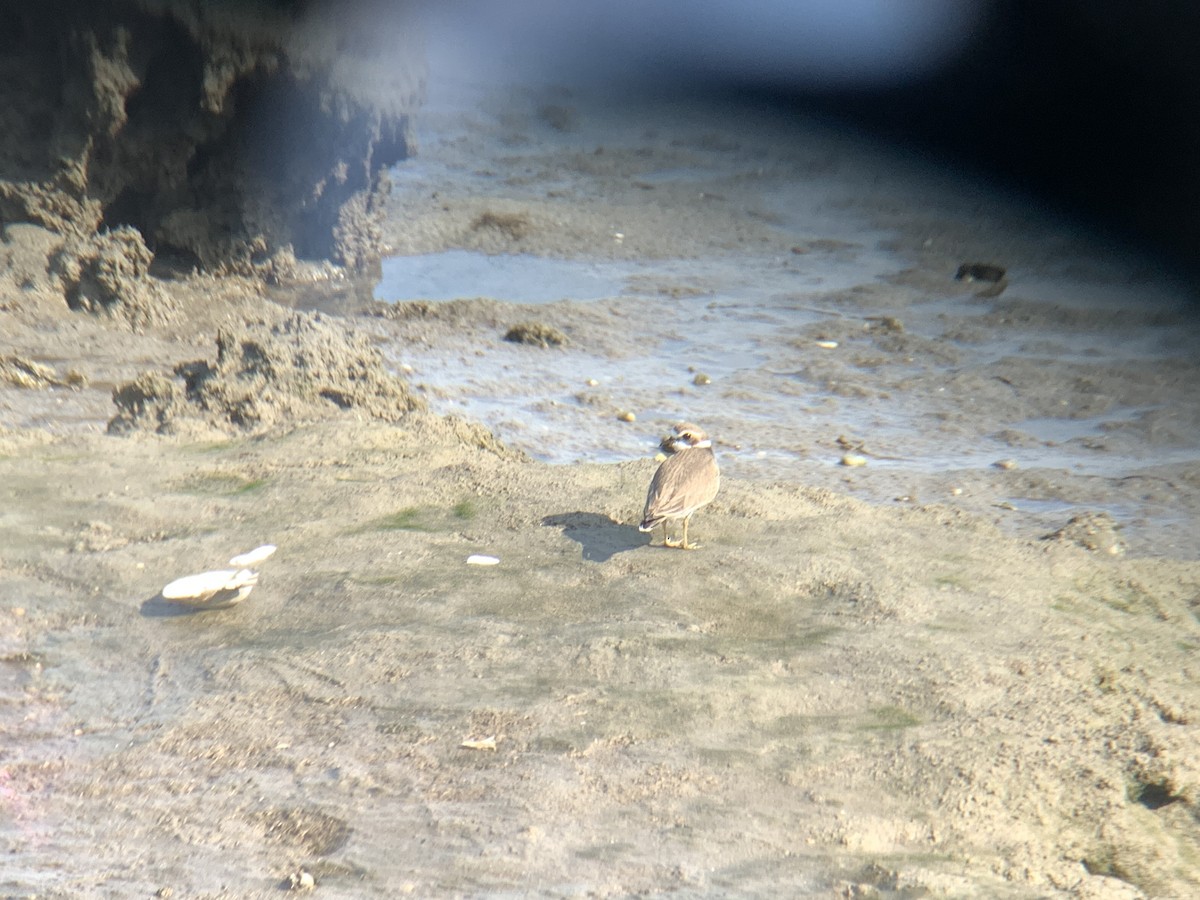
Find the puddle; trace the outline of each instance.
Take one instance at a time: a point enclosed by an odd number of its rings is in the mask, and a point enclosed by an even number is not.
[[[1100,416],[1077,418],[1036,418],[1028,419],[1018,425],[1019,429],[1048,444],[1061,445],[1071,442],[1078,443],[1089,439],[1101,437],[1118,425],[1132,423],[1158,407],[1131,407],[1112,411]]]
[[[492,255],[460,250],[452,250],[436,254],[386,258],[382,264],[382,277],[375,291],[375,299],[387,301],[414,299],[444,300],[480,297],[523,303],[548,303],[564,299],[589,300],[620,295],[633,268],[629,264],[586,263],[525,255]]]

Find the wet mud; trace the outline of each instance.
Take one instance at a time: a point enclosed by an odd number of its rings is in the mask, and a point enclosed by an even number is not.
[[[73,306],[52,262],[63,241],[52,229],[23,225],[1,249],[0,322],[9,343],[0,395],[0,822],[0,893],[24,896],[273,896],[292,886],[335,896],[599,895],[1070,898],[1188,897],[1200,887],[1197,649],[1200,645],[1195,360],[1180,351],[1191,326],[1171,287],[1071,229],[994,201],[982,219],[976,194],[795,123],[624,107],[618,116],[569,96],[516,90],[430,109],[424,169],[398,170],[385,239],[407,254],[492,251],[632,266],[599,299],[373,296],[345,280],[285,290],[259,276],[139,273],[170,298],[171,315],[139,321]],[[691,522],[698,551],[652,548],[637,527],[664,425],[686,417],[714,436],[722,490]],[[277,546],[248,598],[228,609],[178,610],[156,601],[165,584],[268,542]],[[953,279],[959,265],[984,259],[1006,268],[1005,291],[983,298]],[[558,329],[569,341],[550,348],[503,340],[522,321]],[[939,444],[965,449],[984,446],[951,469]],[[1103,302],[1132,289],[1149,299],[1137,307]],[[1076,470],[1089,453],[1112,464]]]

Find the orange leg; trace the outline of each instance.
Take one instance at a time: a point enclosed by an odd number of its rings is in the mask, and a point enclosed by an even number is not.
[[[663,521],[663,546],[669,548],[679,548],[680,542],[671,540],[668,535],[668,525],[666,520]]]
[[[683,549],[688,550],[693,550],[698,549],[700,545],[689,543],[687,538],[688,526],[690,520],[690,516],[686,516],[683,521],[682,541],[678,546]]]

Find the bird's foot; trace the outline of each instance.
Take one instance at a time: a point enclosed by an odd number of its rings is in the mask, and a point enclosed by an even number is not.
[[[688,542],[681,539],[675,539],[665,538],[662,546],[666,548],[688,550],[694,550],[698,549],[702,546],[697,543]]]

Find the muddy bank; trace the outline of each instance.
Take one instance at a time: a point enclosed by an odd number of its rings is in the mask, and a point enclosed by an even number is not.
[[[102,4],[62,0],[36,4],[9,4],[0,14],[0,223],[29,222],[80,240],[107,229],[134,228],[153,252],[179,266],[242,270],[276,257],[273,274],[287,276],[296,256],[360,268],[379,258],[382,205],[388,186],[385,169],[413,152],[410,118],[424,99],[424,51],[413,26],[381,5],[359,4],[347,11],[321,5],[257,3],[199,5],[147,0]]]
[[[1150,479],[983,465],[904,474],[904,499],[864,500],[890,483],[886,467],[799,467],[756,476],[746,437],[788,428],[804,446],[841,453],[890,452],[877,425],[837,446],[839,403],[863,402],[874,416],[932,394],[953,436],[983,440],[1003,426],[1011,456],[1033,444],[1008,419],[1055,414],[1059,398],[1090,414],[1153,398],[1163,408],[1110,438],[1134,449],[1186,448],[1194,412],[1194,365],[1150,365],[1138,354],[1056,360],[1054,349],[971,364],[978,348],[1026,320],[1055,348],[1078,340],[1068,306],[1039,302],[1034,277],[1097,252],[1018,218],[979,222],[974,199],[907,208],[854,153],[809,134],[654,117],[632,123],[634,138],[596,154],[595,135],[615,132],[580,104],[563,133],[540,113],[545,99],[516,91],[465,117],[466,140],[443,122],[436,164],[410,178],[411,208],[388,228],[410,250],[506,249],[591,260],[682,260],[671,279],[634,272],[631,294],[537,307],[484,298],[443,304],[411,293],[384,307],[349,279],[268,297],[261,278],[128,270],[104,252],[76,254],[80,303],[71,306],[61,258],[70,238],[33,224],[10,226],[0,273],[0,580],[0,894],[270,897],[311,877],[320,896],[598,895],[1069,898],[1100,900],[1190,896],[1200,889],[1197,649],[1200,645],[1200,565],[1170,541],[1130,543],[1101,507],[1117,489],[1186,544],[1200,496],[1194,459]],[[799,278],[832,261],[849,281],[781,335],[802,410],[772,425],[753,406],[774,377],[755,356],[726,366],[742,376],[660,389],[634,381],[646,344],[686,374],[674,351],[702,328],[715,265],[733,267],[746,317],[769,311],[760,285],[776,251]],[[440,414],[461,405],[453,385],[421,388],[422,367],[440,359],[478,366],[507,353],[532,373],[535,360],[559,360],[570,402],[543,397],[582,445],[602,444],[613,427],[636,436],[620,462],[547,465],[511,451],[479,424]],[[703,411],[725,471],[720,495],[691,522],[694,553],[650,547],[637,529],[661,422],[679,406]],[[191,612],[162,602],[162,586],[266,542],[278,545],[249,597],[232,609]],[[763,200],[796,185],[827,187],[835,178],[914,255],[904,278],[879,278],[874,230],[847,241],[827,207],[798,188],[791,221]],[[1013,283],[962,322],[942,287],[969,258],[1002,258]],[[995,510],[1013,488],[1096,507],[1035,528],[1019,508]],[[620,384],[588,385],[580,354],[613,363],[642,399],[635,420],[617,420]],[[162,317],[129,317],[125,278],[164,296]],[[559,439],[508,404],[521,438]],[[1111,271],[1089,265],[1066,274],[1090,293]],[[511,331],[567,341],[506,342]],[[1146,325],[1113,313],[1114,331]],[[547,190],[537,173],[570,171]]]
[[[1194,644],[1200,573],[1195,564],[1098,556],[1070,541],[1014,541],[979,519],[934,506],[905,511],[868,506],[824,490],[732,480],[692,527],[705,548],[689,553],[647,547],[635,524],[653,461],[566,469],[506,460],[420,426],[369,425],[345,418],[258,439],[182,444],[170,438],[5,439],[3,549],[5,690],[5,890],[143,896],[158,890],[268,897],[294,873],[312,872],[320,890],[362,895],[479,896],[537,885],[546,893],[718,892],[767,897],[783,884],[800,896],[1183,897],[1197,886]],[[167,579],[213,566],[265,539],[280,545],[250,598],[232,610],[179,616],[153,599]],[[480,551],[502,560],[490,570],[465,565]],[[461,746],[494,738],[495,751]]]

